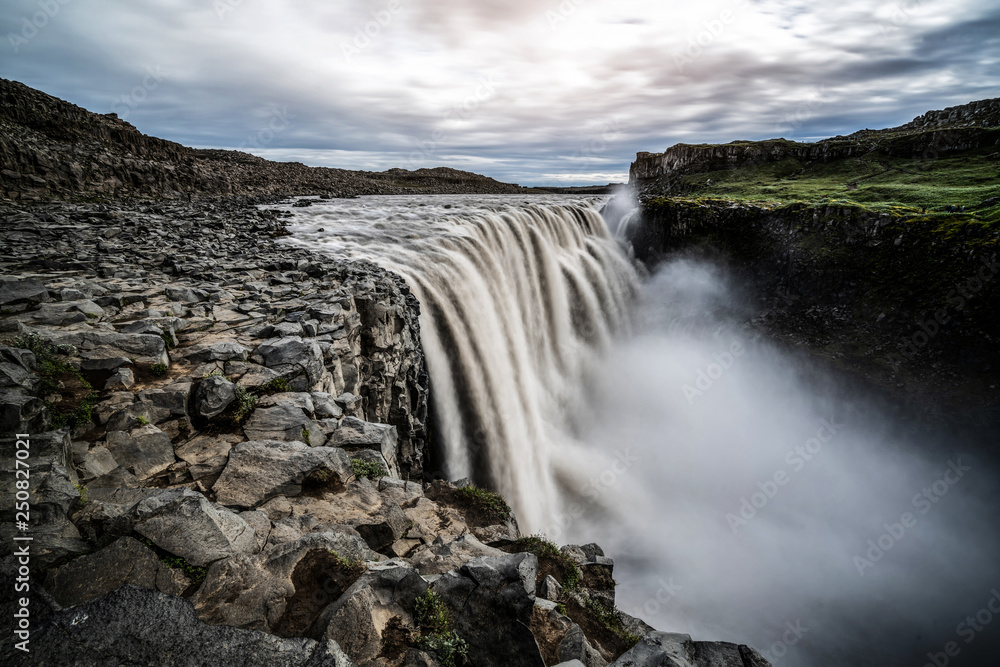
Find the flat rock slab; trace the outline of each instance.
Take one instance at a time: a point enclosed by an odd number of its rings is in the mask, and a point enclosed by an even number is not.
[[[183,558],[194,566],[206,566],[220,559],[236,554],[252,554],[257,546],[254,528],[234,512],[207,500],[202,494],[185,489],[174,489],[144,500],[137,504],[132,513],[136,521],[135,530],[163,549]]]
[[[315,472],[319,482],[332,488],[343,488],[353,473],[347,453],[340,449],[324,447],[312,448],[301,442],[286,442],[270,440],[240,443],[231,449],[227,465],[213,488],[219,503],[230,506],[253,507],[275,496],[295,497],[301,493],[303,483],[307,476]]]

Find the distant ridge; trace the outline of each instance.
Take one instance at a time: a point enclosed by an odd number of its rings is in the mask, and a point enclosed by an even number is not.
[[[97,114],[14,81],[0,79],[0,194],[15,199],[56,199],[72,197],[133,197],[176,198],[211,195],[306,195],[351,196],[371,194],[441,193],[524,193],[526,189],[473,173],[442,167],[409,171],[401,169],[373,172],[307,166],[297,162],[275,162],[237,151],[193,149],[174,142],[148,136],[113,114]]]

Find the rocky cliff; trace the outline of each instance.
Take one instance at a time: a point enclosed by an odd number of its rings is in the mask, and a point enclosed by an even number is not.
[[[429,384],[419,340],[418,306],[402,280],[369,264],[343,262],[281,244],[283,217],[243,199],[230,197],[196,203],[36,204],[0,205],[5,234],[0,241],[0,460],[4,503],[0,508],[0,586],[25,588],[0,602],[5,618],[27,618],[24,632],[0,636],[0,662],[11,665],[110,665],[191,666],[231,662],[278,667],[632,666],[671,663],[694,667],[766,667],[768,663],[750,647],[659,632],[615,608],[614,561],[595,544],[561,546],[521,534],[509,505],[498,495],[462,482],[425,479],[429,461],[427,410]]]
[[[805,347],[837,367],[861,376],[868,382],[915,403],[922,416],[932,420],[963,419],[972,424],[1000,426],[1000,353],[1000,316],[994,307],[1000,296],[1000,228],[981,223],[970,214],[918,215],[889,210],[878,211],[855,205],[771,204],[677,197],[659,197],[644,199],[641,221],[631,229],[630,239],[637,257],[651,266],[668,257],[693,254],[726,264],[753,293],[759,308],[751,326],[773,338]]]
[[[238,151],[198,150],[143,134],[114,114],[98,115],[14,81],[0,79],[0,193],[9,198],[40,199],[66,198],[72,196],[171,198],[208,195],[319,194],[346,196],[369,194],[403,194],[413,192],[456,193],[519,193],[522,188],[475,174],[447,168],[374,172],[308,167],[300,163],[277,163]]]
[[[779,139],[760,141],[736,141],[726,144],[676,144],[662,153],[639,152],[630,169],[630,185],[639,191],[660,194],[671,192],[676,194],[687,190],[681,180],[684,175],[724,170],[785,160],[790,158],[805,162],[823,162],[864,156],[876,151],[888,157],[919,157],[933,149],[934,157],[996,145],[1000,138],[1000,99],[979,101],[939,111],[931,111],[900,127],[883,130],[863,130],[847,136],[839,136],[812,143],[805,143]]]

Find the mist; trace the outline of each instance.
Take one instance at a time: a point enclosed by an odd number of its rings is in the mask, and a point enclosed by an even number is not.
[[[633,335],[618,341],[594,369],[573,415],[572,426],[578,451],[564,454],[587,459],[594,476],[567,496],[567,503],[583,494],[595,498],[586,514],[559,523],[553,531],[561,542],[597,541],[616,562],[619,607],[661,630],[688,633],[701,641],[721,638],[754,646],[776,665],[920,665],[932,663],[962,665],[993,664],[1000,646],[1000,617],[986,608],[1000,588],[997,473],[976,451],[976,445],[888,418],[879,402],[797,356],[751,334],[742,324],[752,316],[752,302],[718,266],[682,257],[661,265],[643,286]],[[1000,594],[991,605],[1000,611]]]

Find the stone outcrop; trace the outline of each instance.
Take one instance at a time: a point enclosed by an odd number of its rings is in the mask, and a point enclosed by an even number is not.
[[[8,197],[35,199],[64,198],[72,195],[173,198],[210,195],[260,195],[265,194],[349,196],[368,194],[400,194],[416,192],[457,193],[520,193],[524,189],[473,173],[443,167],[410,171],[399,169],[376,172],[310,167],[300,163],[277,163],[237,151],[191,149],[169,141],[145,135],[113,113],[98,115],[14,81],[0,80],[0,191]]]
[[[863,130],[847,136],[838,136],[811,143],[796,142],[784,139],[772,139],[761,141],[736,141],[725,144],[675,144],[662,153],[639,152],[630,168],[630,185],[639,192],[657,194],[682,193],[687,189],[681,179],[684,175],[732,169],[742,166],[780,161],[791,158],[805,162],[824,162],[866,155],[876,150],[885,155],[908,158],[924,156],[931,150],[936,157],[956,152],[997,145],[1000,140],[1000,99],[978,101],[939,111],[931,111],[902,126],[883,130]]]

